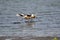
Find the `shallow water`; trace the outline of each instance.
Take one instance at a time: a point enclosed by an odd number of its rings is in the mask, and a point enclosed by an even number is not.
[[[41,37],[52,36],[56,36],[60,37],[60,0],[0,0],[0,36],[18,36],[22,37],[27,36],[34,36]],[[29,22],[25,22],[27,21],[21,18],[22,17],[17,17],[16,14],[18,13],[23,13],[25,14],[32,13],[34,14],[38,17],[32,20],[34,21]]]

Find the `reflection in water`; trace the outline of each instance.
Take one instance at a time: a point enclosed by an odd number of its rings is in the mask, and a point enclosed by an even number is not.
[[[13,24],[20,24],[22,22],[13,22]]]
[[[36,21],[32,20],[33,21],[26,21],[26,19],[23,23],[22,21],[20,25],[19,23],[19,27],[22,31],[25,30],[29,30],[34,28],[35,26]]]
[[[29,26],[33,27],[35,23],[35,21],[25,21],[26,25]]]

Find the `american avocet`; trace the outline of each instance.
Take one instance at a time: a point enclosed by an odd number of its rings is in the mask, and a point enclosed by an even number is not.
[[[20,16],[24,18],[25,19],[31,19],[37,17],[33,14],[25,14],[27,15],[23,14],[16,14],[16,16]]]

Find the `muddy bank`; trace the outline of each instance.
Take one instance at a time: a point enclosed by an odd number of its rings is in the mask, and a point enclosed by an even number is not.
[[[2,36],[1,38],[0,36],[0,40],[53,40],[55,38],[53,37],[23,37],[11,36]],[[57,37],[57,40],[60,40],[60,37]]]

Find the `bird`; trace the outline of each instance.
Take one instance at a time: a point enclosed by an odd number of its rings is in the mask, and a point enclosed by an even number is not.
[[[29,19],[33,19],[37,17],[33,14],[16,14],[16,16],[20,16],[23,17],[23,18],[28,20]]]

